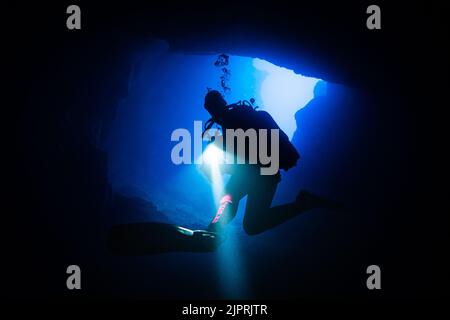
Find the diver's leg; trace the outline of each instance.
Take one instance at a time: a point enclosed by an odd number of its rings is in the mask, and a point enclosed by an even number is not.
[[[265,183],[267,184],[261,184],[262,188],[257,188],[248,193],[247,206],[244,221],[244,230],[250,235],[257,234],[272,228],[300,214],[315,208],[326,208],[334,210],[344,210],[343,205],[339,202],[335,201],[315,195],[307,191],[301,191],[294,202],[276,206],[270,208],[270,204],[275,193],[277,184]]]
[[[247,199],[246,209],[243,221],[243,226],[246,233],[250,235],[259,233],[267,229],[268,218],[266,217],[269,213],[270,207],[280,179],[268,177],[262,177],[257,179],[249,191]]]
[[[230,179],[225,188],[225,193],[220,201],[218,210],[210,223],[207,229],[210,231],[218,232],[222,231],[227,224],[234,218],[237,212],[238,206],[239,201],[246,195],[245,187],[241,180],[241,177],[234,175]]]

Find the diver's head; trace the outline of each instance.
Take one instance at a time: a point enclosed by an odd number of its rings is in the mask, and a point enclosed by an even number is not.
[[[220,92],[216,90],[211,90],[206,94],[204,104],[205,109],[210,113],[212,117],[218,117],[222,115],[226,110],[227,103]]]

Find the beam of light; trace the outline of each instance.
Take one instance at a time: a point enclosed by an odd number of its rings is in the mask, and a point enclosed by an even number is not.
[[[264,110],[270,113],[283,131],[288,135],[291,140],[296,129],[296,122],[294,116],[297,111],[305,106],[308,102],[314,98],[314,88],[316,84],[320,79],[308,77],[297,74],[291,70],[277,66],[267,61],[257,58],[253,59],[253,68],[267,73],[266,78],[261,82],[260,94]]]
[[[246,297],[246,291],[244,279],[245,279],[244,269],[242,266],[240,246],[236,237],[236,231],[234,230],[231,232],[227,232],[227,238],[217,250],[218,266],[218,275],[225,297],[234,299]],[[209,170],[209,174],[212,186],[214,201],[217,209],[224,194],[224,187],[227,176],[224,180],[219,166],[225,162],[225,152],[211,142],[203,152],[202,157],[203,163],[207,166],[206,170]],[[233,225],[228,225],[227,229],[233,228]]]
[[[211,142],[206,148],[202,155],[203,161],[207,166],[206,170],[209,170],[209,173],[212,185],[213,191],[214,201],[217,207],[224,192],[224,183],[222,175],[220,171],[220,164],[224,163],[224,151],[220,149]]]

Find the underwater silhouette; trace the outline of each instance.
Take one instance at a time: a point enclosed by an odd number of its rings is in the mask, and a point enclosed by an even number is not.
[[[115,255],[128,256],[133,256],[155,254],[173,252],[205,252],[214,251],[225,239],[224,235],[221,235],[204,230],[191,229],[172,224],[167,213],[158,210],[154,203],[140,197],[134,196],[130,197],[119,194],[113,194],[114,205],[110,212],[113,220],[115,216],[127,216],[127,221],[114,222],[107,235],[107,247],[109,252]],[[153,222],[147,222],[148,217],[152,217]]]
[[[247,195],[247,202],[243,224],[245,232],[250,235],[257,234],[272,228],[308,210],[315,208],[329,208],[336,209],[340,207],[339,203],[318,196],[304,190],[300,191],[294,202],[272,207],[271,204],[281,177],[279,170],[273,175],[260,175],[261,163],[253,164],[248,163],[248,154],[245,154],[246,164],[227,164],[226,172],[232,175],[227,184],[218,209],[207,229],[214,232],[220,232],[235,217],[240,200]],[[254,110],[251,105],[243,103],[228,105],[220,92],[211,89],[205,96],[204,108],[210,113],[211,117],[205,124],[205,132],[216,123],[221,127],[222,131],[229,129],[256,129],[279,129],[279,156],[280,168],[287,170],[295,166],[300,156],[285,134],[267,112]]]
[[[214,251],[223,240],[224,236],[203,230],[194,230],[166,223],[152,222],[146,223],[135,223],[115,225],[111,229],[108,236],[108,248],[111,253],[118,255],[139,255],[186,251],[189,252],[205,252]]]

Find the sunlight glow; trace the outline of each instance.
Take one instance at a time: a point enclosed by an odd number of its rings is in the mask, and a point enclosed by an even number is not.
[[[257,58],[253,59],[253,65],[257,70],[267,72],[266,78],[262,81],[261,85],[260,94],[264,110],[270,113],[279,126],[288,136],[291,139],[296,129],[296,124],[294,115],[297,111],[305,106],[308,102],[314,98],[314,88],[316,84],[320,79],[308,77],[297,74],[293,71],[282,67],[277,66],[267,61]]]

